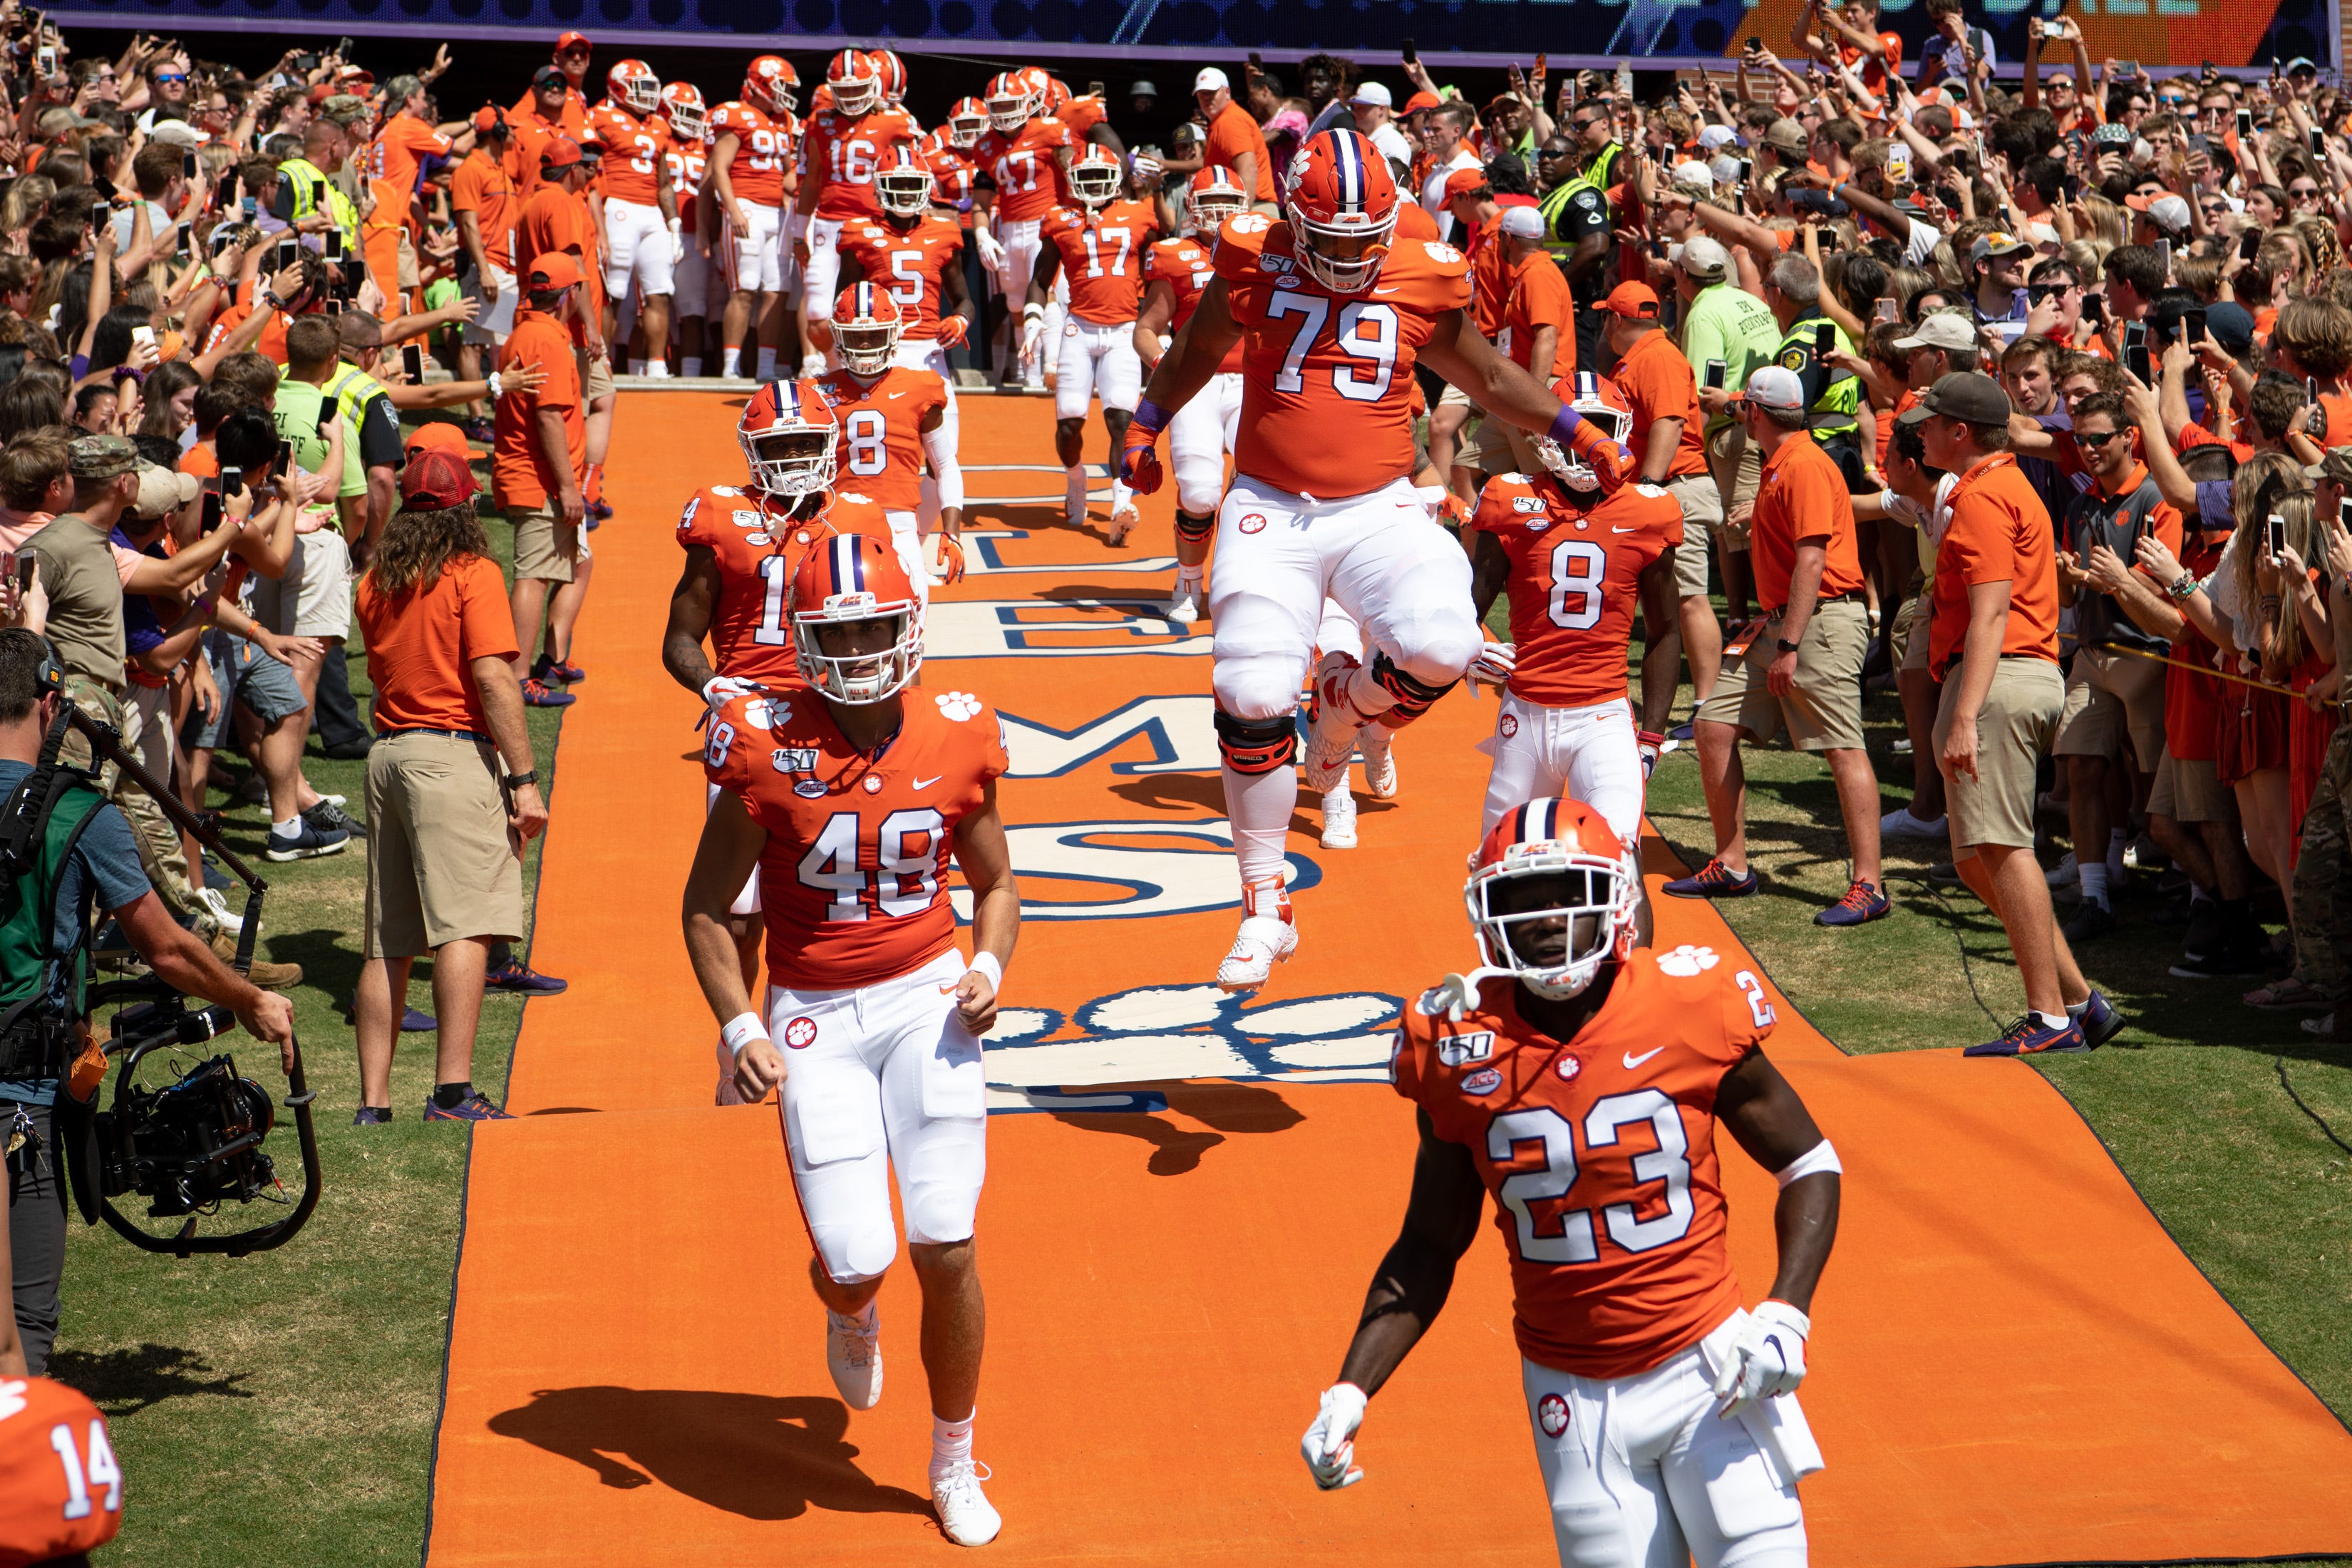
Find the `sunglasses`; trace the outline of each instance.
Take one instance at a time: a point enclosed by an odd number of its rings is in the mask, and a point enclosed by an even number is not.
[[[184,83],[189,78],[184,73],[160,73],[153,79],[158,84],[172,83]]]
[[[2086,447],[2095,451],[2103,448],[2108,444],[2126,435],[2126,431],[2113,431],[2104,434],[2095,434],[2078,431],[2074,434],[2078,446]]]
[[[2321,193],[2316,185],[2305,187],[2290,187],[2288,193],[2294,199],[2316,198]]]

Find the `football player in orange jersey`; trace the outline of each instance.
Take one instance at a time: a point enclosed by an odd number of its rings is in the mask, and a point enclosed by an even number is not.
[[[1224,485],[1224,455],[1234,447],[1242,399],[1242,355],[1237,342],[1201,395],[1187,402],[1169,423],[1171,458],[1178,490],[1175,527],[1178,567],[1174,593],[1160,613],[1180,623],[1194,622],[1203,607],[1205,565]],[[1249,202],[1231,170],[1217,164],[1195,173],[1184,195],[1180,237],[1156,242],[1144,254],[1145,293],[1134,333],[1134,345],[1146,374],[1156,367],[1176,332],[1182,329],[1214,276],[1210,252],[1224,220],[1248,209]]]
[[[985,1163],[986,1092],[980,1037],[992,1026],[1020,921],[1020,900],[994,790],[1008,763],[998,715],[976,695],[943,688],[906,692],[920,661],[920,604],[895,552],[871,537],[845,533],[818,541],[795,571],[789,605],[793,645],[807,688],[788,700],[741,697],[715,717],[704,761],[719,790],[688,880],[682,918],[697,976],[734,1055],[740,1092],[753,1100],[780,1087],[780,1115],[795,1190],[814,1251],[811,1280],[828,1311],[827,1362],[842,1400],[854,1411],[873,1408],[884,1386],[875,1294],[896,1253],[888,1175],[895,1163],[906,1234],[923,1301],[920,1344],[933,1413],[931,1492],[946,1537],[967,1547],[986,1544],[1001,1528],[971,1454],[985,1316],[971,1238]],[[767,1007],[755,1011],[726,925],[730,900],[756,868],[769,927]],[[973,956],[960,953],[949,886],[950,849],[971,891]]]
[[[1480,833],[1490,832],[1507,811],[1533,797],[1564,792],[1600,813],[1630,850],[1637,844],[1646,779],[1663,742],[1664,711],[1644,712],[1639,728],[1627,694],[1627,654],[1637,609],[1653,627],[1673,627],[1676,603],[1675,552],[1684,534],[1678,503],[1664,489],[1641,482],[1627,449],[1633,416],[1622,396],[1607,379],[1584,371],[1576,374],[1572,407],[1611,440],[1587,457],[1536,437],[1530,442],[1549,472],[1501,474],[1486,481],[1473,521],[1473,602],[1482,622],[1497,595],[1509,590],[1512,641],[1484,646],[1472,678],[1505,688],[1494,737],[1484,748],[1493,759]]]
[[[1033,359],[1046,330],[1045,309],[1060,275],[1068,277],[1069,309],[1055,385],[1055,447],[1066,476],[1066,513],[1073,527],[1084,523],[1087,491],[1082,458],[1083,429],[1090,401],[1098,391],[1111,451],[1118,450],[1140,391],[1141,371],[1135,341],[1144,253],[1163,226],[1153,204],[1122,197],[1126,175],[1116,154],[1090,143],[1069,171],[1079,209],[1057,208],[1042,223],[1042,244],[1025,294],[1021,342],[1023,362]],[[1108,542],[1118,545],[1139,520],[1124,477],[1114,473]]]
[[[737,430],[751,479],[747,485],[706,485],[686,503],[676,534],[687,558],[670,603],[661,657],[667,669],[715,711],[740,695],[782,694],[802,684],[785,608],[793,574],[812,542],[838,533],[864,533],[888,541],[890,527],[879,506],[867,498],[834,493],[838,426],[830,404],[813,384],[779,382],[761,387],[746,405]],[[757,976],[762,926],[758,883],[749,879],[730,907],[730,924],[747,988]],[[718,1104],[736,1103],[732,1053],[720,1046]]]
[[[876,58],[853,48],[836,54],[827,75],[835,107],[809,117],[801,146],[793,231],[803,279],[802,297],[803,377],[821,375],[825,369],[822,324],[829,320],[839,279],[838,240],[845,225],[872,223],[882,216],[874,181],[877,168],[892,160],[897,148],[919,142],[922,131],[904,110],[884,103],[882,73]]]
[[[974,241],[983,267],[994,274],[1008,308],[1002,364],[1003,384],[1036,393],[1045,390],[1043,355],[1020,349],[1020,333],[1010,312],[1013,300],[1025,300],[1043,242],[1040,230],[1045,217],[1069,199],[1068,174],[1077,146],[1066,125],[1043,113],[1043,72],[1018,70],[1003,73],[991,81],[983,100],[992,127],[975,144]],[[1045,338],[1059,331],[1059,303],[1049,306]]]
[[[605,150],[603,186],[606,339],[616,334],[624,297],[635,289],[636,319],[627,354],[632,374],[666,376],[676,266],[685,247],[668,164],[671,151],[669,121],[663,114],[660,81],[643,61],[625,58],[609,72],[607,99],[588,113],[588,132]]]
[[[780,56],[761,56],[752,62],[742,85],[742,98],[721,105],[709,121],[713,142],[709,160],[709,193],[714,197],[711,226],[719,240],[716,267],[730,290],[721,317],[722,376],[739,379],[743,340],[752,331],[754,302],[758,302],[756,379],[772,380],[788,292],[784,270],[784,205],[795,179],[793,147],[798,126],[793,114],[795,72]]]
[[[1802,1102],[1759,1048],[1777,1019],[1759,975],[1708,948],[1637,949],[1632,908],[1639,867],[1599,812],[1575,800],[1538,798],[1510,811],[1484,842],[1465,891],[1483,965],[1429,992],[1405,1012],[1391,1060],[1396,1091],[1415,1105],[1419,1143],[1402,1233],[1378,1268],[1337,1384],[1325,1392],[1301,1447],[1318,1486],[1335,1489],[1362,1479],[1353,1446],[1367,1404],[1436,1318],[1490,1193],[1511,1264],[1524,1394],[1562,1564],[1801,1568],[1809,1558],[1796,1482],[1822,1465],[1794,1394],[1804,1376],[1810,1303],[1835,1238],[1842,1167]],[[1727,1250],[1727,1216],[1714,1143],[1717,1121],[1756,1162],[1778,1176],[1779,1268],[1768,1298],[1748,1312]]]
[[[674,301],[681,376],[698,377],[702,373],[708,337],[708,297],[712,237],[705,220],[710,205],[696,199],[707,177],[709,149],[708,112],[699,89],[681,80],[664,87],[658,111],[670,131],[671,147],[665,159],[684,243],[674,274]]]
[[[1328,595],[1372,645],[1371,664],[1343,658],[1320,675],[1307,765],[1307,786],[1324,795],[1344,778],[1362,728],[1377,720],[1391,731],[1425,710],[1468,670],[1483,641],[1471,605],[1468,560],[1416,490],[1411,403],[1416,358],[1466,392],[1494,416],[1573,442],[1581,418],[1480,337],[1465,317],[1469,290],[1463,255],[1435,241],[1391,242],[1399,196],[1383,158],[1353,131],[1329,130],[1312,137],[1293,165],[1286,221],[1251,212],[1227,220],[1212,257],[1216,276],[1159,366],[1126,434],[1119,471],[1142,494],[1162,479],[1155,442],[1174,414],[1205,388],[1236,342],[1243,345],[1244,384],[1234,482],[1222,504],[1210,589],[1216,718],[1225,795],[1243,886],[1244,921],[1217,976],[1227,991],[1255,990],[1297,945],[1284,879],[1286,838],[1300,784],[1293,716]]]
[[[85,1394],[46,1377],[25,1378],[21,1360],[13,1370],[0,1363],[0,1564],[55,1563],[61,1568],[88,1568],[89,1554],[115,1539],[121,1530],[124,1481],[105,1417]],[[5,1237],[0,1236],[0,1265],[8,1258]]]
[[[883,506],[908,567],[928,595],[929,582],[919,535],[936,521],[950,582],[961,578],[962,479],[957,458],[950,395],[940,374],[897,362],[905,317],[890,290],[870,279],[841,290],[832,326],[843,368],[813,383],[832,405],[840,424],[838,467],[859,491]],[[932,474],[922,475],[927,458]]]

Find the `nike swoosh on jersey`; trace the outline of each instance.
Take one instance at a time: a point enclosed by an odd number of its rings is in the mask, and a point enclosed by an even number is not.
[[[917,779],[912,781],[911,787],[918,792],[938,783],[943,775],[936,775],[931,779],[928,780]]]
[[[1661,1047],[1653,1049],[1637,1057],[1630,1053],[1624,1054],[1622,1058],[1623,1066],[1629,1070],[1636,1069],[1662,1052],[1664,1047]]]
[[[1628,527],[1612,525],[1612,533],[1622,534],[1639,531],[1639,526]]]
[[[904,396],[906,394],[902,391],[895,391],[887,395],[887,400],[895,400]]]

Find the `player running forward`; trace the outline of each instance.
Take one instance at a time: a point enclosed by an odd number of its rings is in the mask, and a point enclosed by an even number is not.
[[[1573,406],[1591,427],[1612,434],[1612,445],[1594,448],[1594,462],[1537,438],[1537,452],[1559,467],[1541,475],[1504,474],[1486,481],[1473,521],[1473,603],[1482,621],[1497,595],[1509,590],[1511,641],[1484,647],[1473,677],[1505,686],[1494,737],[1481,747],[1492,759],[1480,834],[1491,833],[1506,812],[1532,798],[1564,793],[1600,813],[1630,852],[1637,847],[1646,775],[1664,737],[1638,726],[1627,693],[1627,655],[1637,609],[1654,627],[1674,626],[1675,552],[1684,535],[1679,506],[1664,489],[1634,481],[1638,470],[1623,446],[1631,431],[1632,413],[1612,383],[1589,372],[1576,374]]]
[[[707,176],[709,145],[706,106],[699,89],[690,82],[678,81],[663,88],[659,113],[668,127],[672,142],[666,163],[684,243],[673,276],[680,375],[698,378],[703,371],[708,333],[708,305],[711,237],[701,223],[704,205],[696,200]]]
[[[1226,991],[1255,990],[1297,945],[1284,879],[1286,836],[1300,785],[1293,716],[1328,595],[1361,627],[1375,655],[1369,668],[1350,658],[1318,681],[1306,785],[1320,796],[1344,773],[1362,727],[1377,719],[1392,730],[1424,711],[1468,670],[1483,639],[1471,604],[1469,560],[1413,489],[1414,446],[1410,409],[1416,358],[1469,395],[1492,416],[1570,444],[1597,439],[1574,413],[1483,339],[1468,321],[1466,264],[1461,253],[1437,241],[1391,242],[1398,195],[1383,157],[1353,131],[1317,134],[1295,161],[1287,221],[1247,213],[1226,221],[1213,256],[1216,276],[1158,368],[1127,432],[1120,472],[1142,494],[1157,490],[1162,472],[1153,444],[1172,416],[1205,388],[1237,340],[1244,346],[1244,384],[1234,483],[1222,503],[1210,589],[1214,689],[1224,792],[1243,885],[1244,921],[1217,976]]]
[[[1483,966],[1426,994],[1404,1014],[1391,1068],[1397,1092],[1415,1104],[1419,1140],[1407,1212],[1399,1237],[1380,1264],[1343,1365],[1301,1445],[1318,1485],[1335,1489],[1362,1479],[1352,1450],[1367,1405],[1439,1313],[1491,1190],[1511,1265],[1525,1397],[1562,1564],[1802,1567],[1808,1552],[1796,1482],[1822,1465],[1794,1394],[1804,1375],[1809,1305],[1833,1242],[1840,1204],[1840,1162],[1796,1093],[1759,1049],[1776,1021],[1757,974],[1707,948],[1635,949],[1632,903],[1639,868],[1601,814],[1580,802],[1539,797],[1508,812],[1485,841],[1465,890]],[[1779,1268],[1768,1300],[1748,1312],[1727,1252],[1727,1215],[1714,1143],[1717,1121],[1778,1180]]]
[[[1090,402],[1098,391],[1110,451],[1118,452],[1140,391],[1141,373],[1135,341],[1144,252],[1161,227],[1151,204],[1122,197],[1126,175],[1116,154],[1090,143],[1068,173],[1078,208],[1056,208],[1042,224],[1043,244],[1027,286],[1021,340],[1024,363],[1041,342],[1057,275],[1067,273],[1070,300],[1055,382],[1055,448],[1066,471],[1066,516],[1073,527],[1084,524],[1087,511],[1087,481],[1082,455],[1084,424]],[[1118,546],[1140,521],[1125,478],[1114,471],[1108,542]]]
[[[676,266],[684,254],[684,238],[668,163],[673,152],[659,79],[643,61],[625,58],[608,73],[608,98],[587,114],[587,131],[604,150],[602,189],[604,231],[605,339],[615,337],[625,295],[635,291],[637,311],[627,354],[631,374],[666,376]]]
[[[995,274],[1008,310],[1003,381],[1009,386],[1017,379],[1026,392],[1044,391],[1043,355],[1020,348],[1019,329],[1012,325],[1011,301],[1025,300],[1042,247],[1042,221],[1067,198],[1067,172],[1076,156],[1076,142],[1066,124],[1044,112],[1043,73],[1026,69],[1005,72],[992,79],[984,100],[992,128],[976,143],[974,240],[983,265]]]
[[[740,99],[723,104],[710,118],[709,187],[716,207],[711,225],[719,240],[714,270],[729,289],[721,321],[722,376],[739,379],[744,342],[753,331],[756,301],[757,380],[772,380],[786,295],[783,265],[784,208],[798,127],[793,112],[795,76],[789,63],[773,55],[756,58],[747,72]]]
[[[831,317],[839,275],[838,240],[845,226],[873,224],[882,216],[874,183],[875,173],[900,146],[912,147],[921,140],[921,130],[907,111],[885,102],[882,69],[875,55],[846,48],[835,56],[826,79],[834,106],[809,116],[801,147],[795,214],[806,216],[805,237],[801,240],[803,286],[802,292],[803,376],[822,375],[824,357],[811,333]]]
[[[950,581],[960,579],[962,481],[948,414],[950,405],[943,379],[935,373],[894,363],[904,319],[892,295],[875,281],[864,281],[844,289],[835,304],[833,327],[843,368],[812,383],[832,405],[839,425],[837,467],[857,491],[884,507],[895,542],[927,604],[930,578],[923,563],[919,513],[924,498],[924,464],[928,458],[941,501],[935,509]]]
[[[707,823],[684,895],[684,926],[697,976],[734,1053],[739,1090],[751,1100],[776,1088],[794,1188],[815,1252],[811,1279],[828,1312],[827,1362],[842,1400],[855,1411],[873,1408],[883,1389],[876,1292],[896,1253],[888,1172],[895,1163],[906,1235],[923,1300],[921,1348],[933,1412],[932,1495],[946,1536],[961,1545],[985,1545],[1001,1528],[971,1454],[985,1315],[971,1237],[985,1165],[986,1093],[980,1038],[993,1024],[1003,972],[1018,936],[1019,896],[995,800],[995,781],[1008,766],[998,715],[976,696],[949,689],[905,691],[920,660],[919,601],[894,551],[871,536],[842,533],[817,542],[800,563],[789,597],[793,645],[809,691],[786,703],[742,696],[714,717],[704,761],[720,794]],[[767,1006],[755,1012],[728,929],[730,903],[755,867],[769,922]],[[961,954],[949,890],[950,848],[972,895],[974,956]]]
[[[745,485],[708,485],[695,492],[682,512],[676,534],[687,558],[670,603],[661,654],[666,669],[715,710],[737,696],[786,693],[803,684],[783,610],[793,573],[814,540],[856,532],[888,541],[891,529],[880,508],[868,499],[834,493],[838,428],[830,405],[814,385],[778,382],[759,389],[747,404],[737,427],[750,478]],[[758,882],[748,879],[730,908],[730,921],[747,990],[757,975],[762,926]],[[717,1103],[736,1103],[732,1052],[721,1044]],[[707,808],[718,795],[715,784],[707,793]]]
[[[1177,574],[1174,593],[1162,612],[1169,619],[1191,624],[1203,609],[1205,566],[1224,484],[1224,456],[1234,447],[1243,389],[1241,344],[1236,341],[1202,392],[1179,409],[1169,424],[1171,463],[1178,491],[1175,521]],[[1210,251],[1225,219],[1247,210],[1250,203],[1232,170],[1214,164],[1195,174],[1183,198],[1180,237],[1153,243],[1144,255],[1145,294],[1134,333],[1134,347],[1147,373],[1153,370],[1215,276]]]

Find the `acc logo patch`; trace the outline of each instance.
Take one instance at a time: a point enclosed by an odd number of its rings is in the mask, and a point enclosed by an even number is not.
[[[754,546],[764,547],[773,543],[772,536],[763,530],[751,531],[745,537],[746,542]]]
[[[940,710],[948,720],[961,722],[977,716],[982,710],[983,703],[972,693],[958,691],[940,693],[936,700]]]
[[[821,779],[811,778],[799,781],[793,786],[794,794],[803,798],[819,798],[827,794],[830,786]]]
[[[1556,1069],[1559,1077],[1565,1081],[1573,1081],[1581,1072],[1581,1064],[1580,1059],[1572,1056],[1562,1056],[1557,1063]]]
[[[1546,1436],[1556,1439],[1566,1432],[1570,1424],[1570,1412],[1567,1402],[1557,1393],[1548,1393],[1538,1402],[1537,1414],[1538,1424]]]
[[[1437,1053],[1441,1063],[1449,1067],[1486,1060],[1492,1053],[1495,1034],[1491,1031],[1476,1031],[1442,1037],[1437,1043]]]
[[[1475,1070],[1461,1079],[1459,1087],[1465,1095],[1479,1096],[1493,1092],[1501,1086],[1502,1077],[1498,1070],[1489,1068]]]
[[[1676,977],[1694,977],[1717,965],[1721,959],[1710,947],[1684,944],[1672,951],[1657,954],[1657,963],[1663,973]]]
[[[1540,514],[1546,510],[1545,503],[1540,497],[1530,495],[1513,497],[1513,507],[1516,511],[1526,514]]]
[[[1498,720],[1498,733],[1505,739],[1512,738],[1517,733],[1519,726],[1516,714],[1506,712]]]
[[[772,767],[780,773],[812,773],[815,770],[818,752],[814,748],[776,748],[772,752]]]
[[[804,1016],[791,1019],[784,1031],[784,1044],[791,1048],[805,1048],[815,1042],[818,1031],[813,1019]]]
[[[1263,531],[1267,525],[1267,520],[1263,514],[1253,512],[1242,517],[1237,525],[1238,531],[1244,534],[1255,534]]]
[[[1286,273],[1276,278],[1276,286],[1280,289],[1295,289],[1303,286],[1300,279],[1295,275]]]

